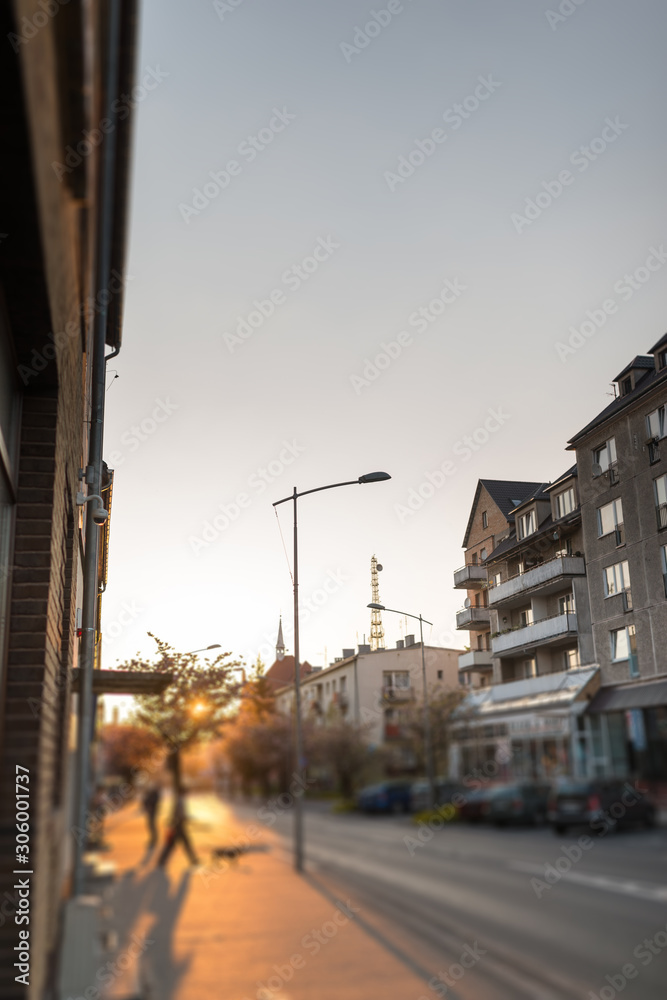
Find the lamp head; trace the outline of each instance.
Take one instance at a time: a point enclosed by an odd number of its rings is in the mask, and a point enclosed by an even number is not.
[[[385,610],[385,606],[382,605],[378,603],[369,603],[367,606],[368,608],[376,610]]]
[[[365,483],[384,481],[391,479],[391,476],[385,472],[375,472],[366,474],[359,477],[358,481],[360,484]]]

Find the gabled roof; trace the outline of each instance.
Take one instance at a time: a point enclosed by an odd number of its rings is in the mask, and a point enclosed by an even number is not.
[[[537,490],[532,491],[514,507],[511,513],[513,514],[522,507],[531,501],[540,500],[549,502],[548,490],[552,483],[542,483]]]
[[[667,333],[660,338],[660,340],[650,349],[649,353],[654,354],[662,347],[667,344]]]
[[[467,549],[469,537],[482,488],[484,487],[508,522],[512,521],[511,511],[527,496],[540,487],[543,483],[521,481],[485,480],[480,479],[478,482],[462,547]]]
[[[570,478],[578,476],[577,465],[575,464],[546,488],[545,492],[550,493],[559,487],[563,483]]]
[[[620,381],[626,374],[635,369],[643,369],[650,370],[655,369],[655,361],[652,355],[638,355],[628,364],[614,380],[616,382]]]
[[[286,655],[281,659],[274,662],[264,675],[269,684],[274,691],[289,684],[294,682],[295,672],[295,661],[293,655]],[[304,678],[310,675],[314,669],[307,661],[303,661],[300,665],[300,677]]]

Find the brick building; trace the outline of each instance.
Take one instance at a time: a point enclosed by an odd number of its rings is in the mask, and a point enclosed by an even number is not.
[[[0,62],[3,183],[0,193],[0,462],[0,635],[2,700],[0,714],[0,851],[2,872],[0,934],[0,997],[6,1000],[55,996],[63,901],[70,892],[74,792],[73,747],[73,681],[77,660],[77,618],[83,602],[82,581],[86,511],[76,503],[77,492],[87,490],[78,473],[87,466],[94,326],[104,316],[106,345],[119,347],[122,308],[125,223],[131,115],[105,120],[104,109],[110,105],[109,66],[117,73],[115,94],[132,91],[135,38],[135,3],[90,5],[74,0],[48,16],[40,3],[3,3],[0,16],[4,53]],[[15,778],[17,765],[28,770],[30,801],[30,971],[25,978],[15,966],[18,928],[15,922],[16,813]],[[102,225],[101,177],[104,156],[115,188],[109,226]],[[113,9],[119,11],[119,37],[113,42],[109,24]],[[110,281],[100,286],[101,253],[105,253]],[[111,490],[101,485],[107,506]]]

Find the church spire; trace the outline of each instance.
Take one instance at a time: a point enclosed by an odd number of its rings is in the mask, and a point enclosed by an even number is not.
[[[279,621],[279,625],[278,636],[276,646],[276,659],[281,660],[285,657],[285,648],[283,638],[282,623],[282,619],[281,615]]]

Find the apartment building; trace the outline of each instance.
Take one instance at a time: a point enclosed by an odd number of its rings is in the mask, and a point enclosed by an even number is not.
[[[649,780],[667,780],[667,439],[667,334],[644,355],[636,356],[614,379],[618,396],[580,431],[571,438],[568,447],[576,453],[579,471],[583,542],[586,556],[594,657],[601,670],[601,691],[590,707],[592,758],[596,769],[607,772],[631,771]]]
[[[480,480],[477,486],[463,543],[465,551],[465,565],[454,572],[454,588],[466,591],[465,606],[456,615],[456,628],[470,633],[469,649],[458,657],[462,683],[470,687],[482,687],[491,683],[493,668],[491,649],[491,622],[487,596],[487,583],[486,560],[502,539],[508,536],[514,520],[513,510],[523,498],[537,489],[540,484],[531,482]]]
[[[379,649],[371,652],[370,645],[359,645],[357,651],[352,648],[343,649],[341,657],[324,669],[316,669],[301,681],[302,715],[324,726],[331,718],[341,717],[367,726],[367,737],[370,747],[389,746],[394,750],[393,758],[396,769],[415,767],[415,759],[408,745],[405,721],[416,705],[423,705],[422,649],[414,635],[408,635],[392,649]],[[459,650],[424,645],[424,660],[429,697],[437,697],[438,693],[459,688],[458,665]],[[292,683],[277,691],[276,704],[279,711],[290,714],[294,706],[294,688]]]
[[[462,774],[487,761],[502,761],[503,776],[552,776],[581,768],[582,746],[577,720],[599,687],[598,673],[593,657],[576,465],[552,483],[533,484],[507,513],[507,530],[484,560],[484,588],[489,620],[491,685],[471,692],[459,713],[456,729],[457,764]]]
[[[486,589],[491,649],[491,686],[470,691],[457,716],[456,739],[458,767],[463,773],[485,761],[501,761],[504,776],[550,777],[560,774],[619,776],[631,774],[657,785],[667,780],[667,440],[667,334],[647,354],[635,357],[614,379],[617,395],[607,407],[569,440],[568,449],[576,453],[576,464],[553,483],[538,484],[507,513],[508,531],[484,560],[485,580],[478,574],[477,587]]]

